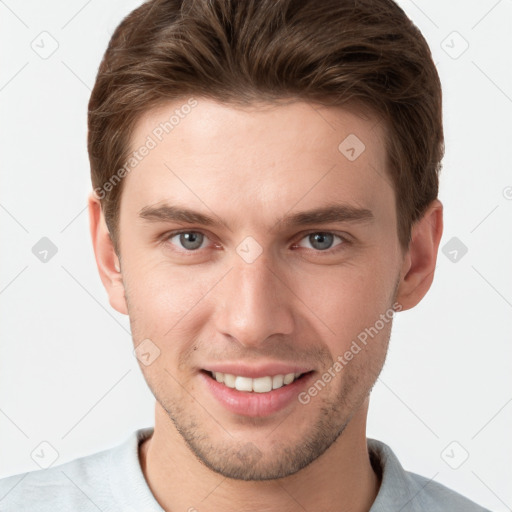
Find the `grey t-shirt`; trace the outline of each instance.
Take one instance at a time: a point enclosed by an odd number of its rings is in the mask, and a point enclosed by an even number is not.
[[[122,512],[162,512],[163,510],[153,496],[143,475],[138,456],[138,444],[152,434],[153,426],[134,431],[121,445],[56,466],[0,479],[0,512]],[[442,485],[410,472],[405,471],[390,448],[383,443],[372,439],[367,439],[373,466],[381,473],[382,479],[380,489],[370,512],[417,512],[421,511],[436,512],[490,512]]]

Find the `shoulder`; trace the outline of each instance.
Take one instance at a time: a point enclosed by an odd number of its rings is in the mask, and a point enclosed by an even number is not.
[[[108,492],[108,461],[111,450],[107,450],[79,458],[63,464],[45,469],[36,470],[0,479],[0,511],[5,512],[19,512],[30,511],[45,512],[65,510],[97,510],[100,505],[95,503],[95,498],[105,496]]]
[[[0,480],[0,512],[66,512],[70,511],[93,512],[103,511],[108,512],[162,511],[152,495],[143,475],[139,462],[138,445],[154,433],[152,426],[134,431],[123,441],[114,447],[85,456],[60,465],[11,476]]]
[[[406,472],[407,477],[418,493],[417,500],[423,507],[423,509],[431,511],[453,511],[476,512],[490,512],[490,511],[449,488],[439,483],[432,480],[411,472]]]
[[[372,439],[368,439],[368,447],[372,463],[382,474],[381,486],[370,512],[382,512],[390,510],[400,510],[404,512],[490,512],[488,510],[458,493],[439,483],[414,473],[404,470],[391,448],[382,442]]]

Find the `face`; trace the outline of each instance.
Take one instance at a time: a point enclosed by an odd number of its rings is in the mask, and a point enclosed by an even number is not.
[[[146,114],[137,125],[131,142],[134,150],[146,144],[149,135],[157,143],[125,178],[120,206],[119,247],[124,293],[135,346],[144,343],[147,364],[139,365],[157,401],[193,453],[206,465],[226,477],[257,480],[289,476],[309,464],[329,448],[363,406],[384,362],[403,257],[398,240],[394,191],[386,174],[383,126],[376,119],[338,108],[322,108],[301,102],[240,109],[199,98],[195,107],[158,140],[154,130],[182,105],[177,102]]]

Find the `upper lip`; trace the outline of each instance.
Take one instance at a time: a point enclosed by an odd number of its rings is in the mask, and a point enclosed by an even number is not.
[[[271,363],[256,365],[249,365],[246,363],[239,362],[225,363],[213,363],[203,367],[204,370],[211,372],[217,372],[251,378],[255,378],[267,376],[284,375],[292,373],[306,373],[312,370],[309,368],[293,364],[281,363]]]

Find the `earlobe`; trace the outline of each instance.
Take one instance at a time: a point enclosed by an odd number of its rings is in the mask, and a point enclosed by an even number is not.
[[[101,280],[108,294],[110,305],[119,312],[123,314],[128,314],[126,303],[124,285],[120,268],[120,262],[116,253],[114,247],[110,234],[105,221],[104,216],[99,199],[92,192],[89,196],[88,203],[90,227],[91,236],[97,265]]]
[[[409,247],[405,255],[401,272],[401,278],[396,298],[397,302],[401,304],[403,310],[410,309],[418,304],[426,294],[432,284],[439,245],[443,230],[443,204],[436,198],[429,206],[422,217],[413,225]]]

